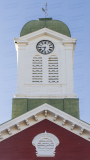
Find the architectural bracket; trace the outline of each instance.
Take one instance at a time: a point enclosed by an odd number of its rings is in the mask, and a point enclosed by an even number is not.
[[[47,110],[45,110],[45,117],[47,117]]]
[[[84,131],[84,128],[81,128],[80,135],[82,135]]]
[[[55,113],[54,120],[55,122],[57,118],[57,115]]]
[[[7,128],[8,134],[11,135],[12,134],[10,128]]]
[[[34,118],[37,122],[38,120],[37,115],[34,115]]]
[[[26,125],[29,125],[28,119],[25,120]]]
[[[18,130],[20,130],[21,129],[19,124],[20,123],[16,124]]]
[[[0,133],[0,139],[3,139],[1,132]]]
[[[66,119],[64,119],[62,125],[65,125],[66,121]]]
[[[74,122],[73,124],[72,122],[71,130],[73,130],[75,126]]]

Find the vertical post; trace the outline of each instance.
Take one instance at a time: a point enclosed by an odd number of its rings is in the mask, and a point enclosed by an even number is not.
[[[47,12],[46,14],[47,8],[47,3],[45,3],[45,19],[46,17],[46,16]]]

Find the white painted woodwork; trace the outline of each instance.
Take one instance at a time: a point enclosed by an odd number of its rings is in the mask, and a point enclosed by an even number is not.
[[[77,39],[71,38],[66,36],[46,28],[44,28],[24,36],[17,38],[14,39],[17,52],[17,71],[18,69],[17,78],[17,92],[14,97],[24,97],[43,98],[58,98],[73,97],[77,97],[74,93],[73,71],[74,61],[74,51],[76,40]],[[38,52],[36,48],[37,43],[42,40],[50,40],[54,45],[54,51],[48,55],[44,55]]]
[[[35,136],[32,142],[32,146],[33,144],[36,148],[36,156],[39,157],[54,157],[55,155],[55,150],[57,145],[58,147],[59,143],[60,143],[58,138],[54,135],[50,133],[47,133],[45,130],[45,133],[41,133]]]
[[[26,129],[46,119],[69,131],[87,140],[88,141],[90,141],[90,125],[64,112],[46,103],[42,105],[22,115],[7,122],[1,125],[0,126],[0,141],[2,141]],[[13,134],[9,134],[10,131]]]

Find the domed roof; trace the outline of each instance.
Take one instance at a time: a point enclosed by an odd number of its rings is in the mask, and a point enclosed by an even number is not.
[[[39,20],[35,20],[27,22],[23,27],[20,34],[20,37],[28,34],[38,30],[46,27],[47,28],[60,33],[65,35],[69,37],[71,37],[71,35],[69,29],[66,24],[61,21],[57,20],[52,20],[52,18],[39,18]]]

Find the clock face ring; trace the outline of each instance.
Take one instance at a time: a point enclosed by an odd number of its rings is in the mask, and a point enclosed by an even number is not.
[[[36,46],[37,51],[40,53],[45,55],[50,53],[53,52],[54,48],[54,45],[51,41],[47,40],[41,40],[43,41],[39,41]]]

